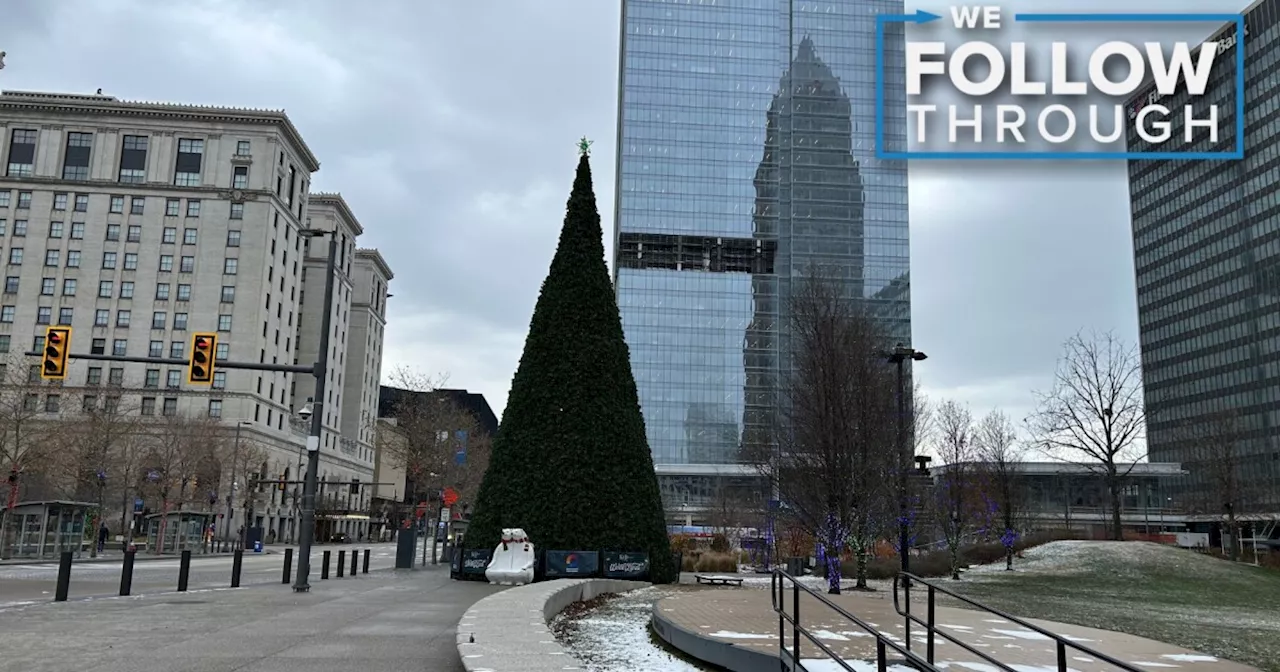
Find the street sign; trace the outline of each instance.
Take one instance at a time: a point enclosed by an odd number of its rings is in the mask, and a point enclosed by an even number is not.
[[[451,521],[451,512],[450,507],[442,507],[440,511],[440,515],[439,520],[444,521]]]
[[[458,493],[450,487],[446,487],[443,491],[442,496],[442,501],[446,507],[451,507],[458,501],[459,497]]]
[[[141,498],[135,498],[134,505],[134,512],[139,513],[143,511],[144,505],[144,500]]]

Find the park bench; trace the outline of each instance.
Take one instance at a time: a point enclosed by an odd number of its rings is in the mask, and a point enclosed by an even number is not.
[[[728,585],[741,586],[743,582],[743,578],[738,578],[722,576],[695,575],[695,580],[697,584],[719,585]]]

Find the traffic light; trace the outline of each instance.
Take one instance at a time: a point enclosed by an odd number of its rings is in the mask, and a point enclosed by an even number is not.
[[[66,378],[71,333],[71,329],[67,327],[49,327],[46,331],[45,342],[42,360],[41,377],[47,380],[62,380]]]
[[[281,473],[277,486],[278,486],[278,490],[282,492],[286,491],[286,475]]]
[[[217,333],[196,333],[193,337],[191,354],[188,373],[188,384],[211,384],[213,381]]]

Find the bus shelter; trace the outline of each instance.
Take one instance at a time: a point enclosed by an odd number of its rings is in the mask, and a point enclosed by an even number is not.
[[[148,548],[152,553],[176,553],[188,549],[197,555],[209,551],[206,543],[207,533],[215,518],[215,514],[210,513],[183,511],[171,511],[166,513],[151,514],[146,517]]]
[[[32,501],[17,503],[9,513],[9,520],[2,545],[4,558],[43,559],[58,558],[63,551],[70,551],[78,558],[88,547],[86,540],[86,521],[98,505],[92,503],[68,501]]]

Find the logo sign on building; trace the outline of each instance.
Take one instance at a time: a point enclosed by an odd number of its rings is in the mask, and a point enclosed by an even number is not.
[[[594,551],[546,551],[545,577],[550,578],[579,577],[588,577],[595,576],[599,569],[599,553]]]
[[[638,580],[647,578],[649,571],[649,557],[647,553],[629,553],[608,552],[604,554],[604,570],[603,574],[606,578]]]
[[[997,5],[956,5],[944,16],[927,12],[877,16],[877,153],[881,159],[944,159],[1239,160],[1244,152],[1244,104],[1245,18],[1242,14],[1098,13],[1070,12],[1055,13],[1015,13]],[[887,132],[902,133],[895,119],[886,127],[886,29],[894,24],[910,24],[905,31],[905,82],[894,86],[905,85],[908,148],[893,152],[886,145]],[[1165,26],[1182,23],[1203,26],[1206,33],[1226,23],[1208,42],[1102,39],[1134,25]],[[1225,79],[1235,85],[1227,104],[1220,104],[1210,84]],[[1143,151],[1115,151],[1135,136],[1143,142]]]

